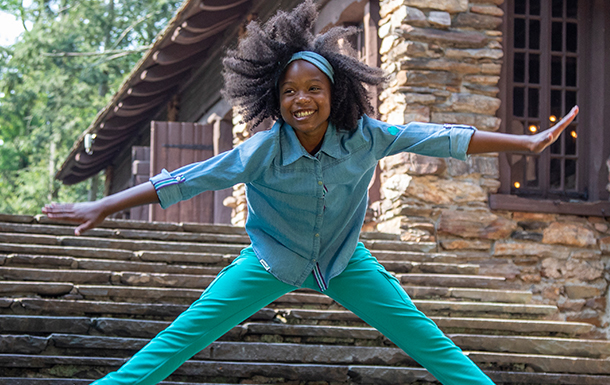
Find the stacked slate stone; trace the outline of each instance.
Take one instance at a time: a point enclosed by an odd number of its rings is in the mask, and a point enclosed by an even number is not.
[[[86,384],[121,365],[201,294],[217,272],[235,258],[248,239],[242,227],[110,220],[81,237],[73,237],[73,228],[41,217],[0,215],[0,384],[25,385],[51,385]],[[396,235],[383,233],[363,233],[362,240],[382,263],[398,277],[419,308],[427,314],[498,384],[610,384],[610,342],[599,338],[595,327],[589,323],[561,321],[557,306],[536,303],[530,291],[519,290],[502,274],[482,274],[482,267],[472,262],[464,263],[457,255],[438,251],[436,243],[400,241]],[[191,359],[168,378],[166,384],[288,384],[292,385],[387,384],[436,384],[434,378],[387,339],[329,298],[311,291],[295,291],[270,304]]]
[[[397,234],[401,240],[435,242],[441,251],[455,253],[462,261],[480,264],[482,273],[503,275],[520,290],[531,290],[535,301],[559,307],[559,319],[595,324],[599,338],[609,338],[610,330],[607,313],[609,279],[605,265],[610,254],[610,223],[604,218],[596,217],[490,210],[487,196],[500,188],[498,154],[473,155],[465,162],[449,159],[437,159],[410,154],[400,154],[381,161],[381,178],[382,200],[374,203],[373,210],[376,214],[368,226],[384,232]],[[503,0],[382,0],[379,36],[383,39],[380,50],[382,67],[392,76],[388,86],[381,94],[380,114],[384,120],[397,125],[415,121],[472,125],[483,131],[498,131],[501,121],[496,115],[501,104],[498,96],[503,54],[503,36],[499,29],[504,13],[501,7]]]

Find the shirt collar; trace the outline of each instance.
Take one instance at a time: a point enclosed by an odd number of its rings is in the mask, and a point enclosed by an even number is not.
[[[275,123],[281,125],[280,134],[280,145],[282,153],[282,158],[281,165],[285,166],[295,162],[297,160],[302,157],[307,157],[312,158],[313,156],[306,151],[299,141],[293,128],[282,120]],[[324,137],[322,145],[319,151],[324,153],[333,158],[340,158],[342,154],[340,147],[340,143],[337,130],[333,124],[330,121]]]

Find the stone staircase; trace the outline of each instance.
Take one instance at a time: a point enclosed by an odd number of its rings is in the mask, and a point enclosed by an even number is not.
[[[121,365],[190,304],[212,280],[217,272],[229,263],[249,241],[243,229],[227,226],[107,220],[102,226],[79,237],[73,236],[73,228],[44,217],[0,215],[0,384],[27,385],[86,384]],[[435,244],[399,242],[389,234],[363,233],[362,240],[375,256],[399,278],[417,306],[437,323],[497,384],[610,384],[610,342],[599,338],[591,324],[559,321],[556,307],[532,303],[532,293],[517,290],[503,277],[479,275],[478,266],[460,261],[456,255],[435,252]],[[387,339],[327,297],[311,291],[301,290],[284,296],[239,325],[178,369],[164,384],[252,384],[265,383],[298,385],[383,384],[433,384],[435,379]]]

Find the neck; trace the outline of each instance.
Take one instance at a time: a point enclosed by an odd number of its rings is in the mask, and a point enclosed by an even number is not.
[[[322,146],[323,142],[323,138],[321,139],[317,145],[310,150],[306,148],[306,149],[311,155],[315,155],[320,149]]]

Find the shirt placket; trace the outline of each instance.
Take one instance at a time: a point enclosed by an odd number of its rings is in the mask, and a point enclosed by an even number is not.
[[[319,264],[321,238],[321,234],[320,234],[323,222],[323,216],[325,208],[325,198],[327,189],[326,188],[322,172],[322,166],[320,160],[316,158],[314,161],[315,167],[315,176],[317,181],[316,192],[317,201],[316,210],[316,216],[314,230],[314,245],[312,259],[314,265],[313,270],[314,277],[321,291],[325,291],[327,287],[325,280],[322,275]]]

